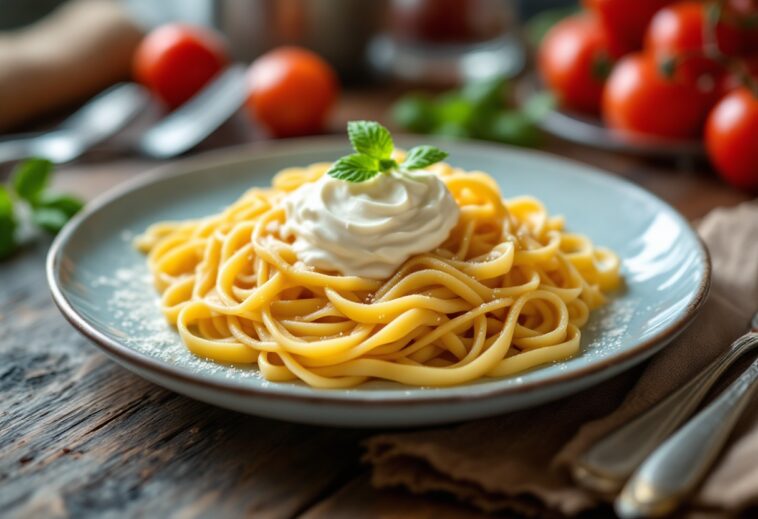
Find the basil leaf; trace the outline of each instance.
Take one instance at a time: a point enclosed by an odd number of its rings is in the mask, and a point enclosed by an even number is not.
[[[15,235],[16,226],[17,226],[13,208],[13,200],[5,187],[0,186],[0,260],[8,257],[16,250],[17,246]]]
[[[335,178],[351,182],[362,182],[370,179],[379,174],[379,165],[377,159],[363,154],[353,154],[341,158],[336,161],[326,173]]]
[[[416,169],[420,169],[441,161],[445,159],[448,155],[447,153],[433,146],[425,145],[412,148],[408,153],[403,163],[402,164],[403,168],[410,170]]]
[[[347,128],[348,136],[352,145],[356,152],[378,159],[385,159],[390,157],[394,149],[394,146],[390,132],[384,127],[378,123],[373,121],[349,121]]]
[[[42,194],[37,202],[37,207],[42,208],[55,209],[60,211],[65,214],[68,218],[72,217],[84,207],[84,201],[70,195],[45,192]]]
[[[69,219],[69,216],[61,210],[52,208],[35,208],[32,214],[32,220],[37,226],[53,234],[58,233]]]
[[[40,158],[31,158],[24,161],[17,166],[13,173],[12,182],[13,188],[19,197],[35,205],[38,198],[47,186],[53,165],[49,160]]]

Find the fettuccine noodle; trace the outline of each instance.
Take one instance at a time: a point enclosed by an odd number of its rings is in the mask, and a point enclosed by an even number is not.
[[[390,279],[378,280],[318,271],[299,262],[289,242],[278,234],[286,215],[280,199],[304,183],[318,179],[330,166],[322,163],[280,171],[269,189],[253,188],[220,214],[197,220],[154,224],[136,241],[137,248],[149,253],[148,260],[167,321],[176,326],[183,342],[194,354],[223,363],[257,364],[262,376],[271,381],[299,380],[315,388],[348,388],[376,378],[414,386],[450,386],[485,377],[506,377],[546,363],[564,360],[579,352],[581,331],[591,311],[605,302],[604,294],[620,284],[619,258],[607,249],[595,247],[587,237],[565,231],[563,218],[549,215],[539,200],[525,196],[504,201],[494,180],[484,172],[466,172],[441,163],[428,169],[440,176],[460,208],[460,219],[447,240],[436,250],[409,258]]]

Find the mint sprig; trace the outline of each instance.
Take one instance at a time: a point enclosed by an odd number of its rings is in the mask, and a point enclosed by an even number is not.
[[[391,134],[385,127],[374,121],[349,121],[347,128],[348,137],[356,153],[342,157],[335,162],[327,172],[329,176],[342,180],[359,183],[369,180],[381,173],[389,173],[400,168],[407,170],[422,169],[447,158],[447,153],[435,147],[426,145],[412,148],[408,153],[404,162],[400,166],[392,157],[394,146]]]
[[[425,145],[412,148],[408,153],[402,164],[405,169],[411,170],[424,168],[441,161],[447,157],[447,153],[433,146]]]
[[[383,126],[378,123],[371,121],[349,121],[347,127],[347,131],[349,139],[356,152],[378,159],[384,159],[390,157],[394,149],[394,144],[390,132]]]

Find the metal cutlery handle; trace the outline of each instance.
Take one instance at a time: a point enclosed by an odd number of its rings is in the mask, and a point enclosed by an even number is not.
[[[184,105],[173,112],[147,131],[137,143],[138,150],[151,157],[164,159],[181,154],[198,144],[232,116],[244,103],[247,93],[244,79],[245,67],[239,64],[233,64],[222,72]]]
[[[25,158],[29,153],[29,138],[19,138],[10,140],[0,141],[0,164],[11,162]]]
[[[653,407],[619,428],[592,446],[573,465],[573,476],[583,486],[602,493],[613,493],[619,491],[626,480],[650,453],[684,421],[691,415],[720,376],[739,357],[757,344],[758,335],[749,333],[737,339],[732,345],[730,349],[719,357],[693,379],[665,398]]]
[[[622,518],[643,517],[659,517],[671,513],[679,504],[698,484],[721,450],[758,384],[758,361],[756,361],[717,398],[675,434],[662,444],[636,471],[616,501],[616,511]],[[758,340],[758,335],[753,334],[754,339]]]

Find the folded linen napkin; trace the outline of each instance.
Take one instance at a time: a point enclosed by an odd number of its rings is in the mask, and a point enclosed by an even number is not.
[[[567,465],[598,439],[646,409],[696,374],[745,331],[750,317],[758,308],[758,200],[732,208],[714,210],[699,224],[698,231],[711,251],[713,266],[711,295],[696,320],[683,334],[648,363],[576,395],[536,408],[446,428],[380,435],[368,439],[366,460],[373,465],[372,482],[376,487],[403,486],[415,493],[438,491],[445,492],[486,511],[508,510],[528,515],[547,510],[574,515],[600,505],[602,499],[573,484],[568,474]],[[692,507],[736,512],[758,503],[758,409],[757,402],[745,415],[725,451],[692,501]]]
[[[65,4],[46,18],[27,28],[0,34],[0,132],[50,111],[84,100],[113,83],[130,78],[132,55],[141,38],[142,33],[121,4],[111,0],[75,0]]]

